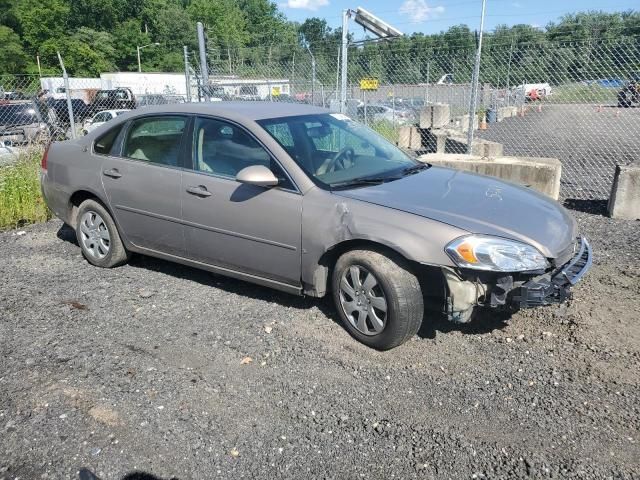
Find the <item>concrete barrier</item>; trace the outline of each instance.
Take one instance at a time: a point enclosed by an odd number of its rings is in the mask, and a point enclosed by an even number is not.
[[[505,157],[489,158],[476,155],[452,154],[433,153],[419,156],[420,161],[433,164],[495,177],[529,187],[557,200],[560,192],[561,163],[558,159],[548,158],[514,157]]]
[[[447,104],[436,104],[432,105],[428,105],[423,107],[420,113],[419,127],[425,129],[443,128],[449,125],[451,120],[450,113],[450,106]]]
[[[419,128],[415,126],[408,125],[400,127],[398,134],[398,145],[400,148],[412,150],[420,150],[422,147],[422,143],[421,132]]]
[[[461,116],[459,120],[460,124],[459,126],[462,132],[464,133],[468,132],[469,122],[469,114],[465,114]],[[474,119],[474,130],[478,130],[479,123],[478,116],[476,115]]]
[[[636,163],[627,166],[617,165],[614,179],[608,205],[608,212],[611,217],[632,220],[636,220],[640,219],[640,163]]]

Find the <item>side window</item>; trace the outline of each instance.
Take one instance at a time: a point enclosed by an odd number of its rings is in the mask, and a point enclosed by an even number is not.
[[[117,127],[113,128],[104,134],[95,141],[93,149],[96,154],[106,155],[113,154],[114,145],[122,126]]]
[[[293,185],[277,163],[273,160],[268,152],[243,129],[237,126],[217,119],[197,118],[194,131],[194,163],[195,169],[202,172],[211,173],[231,178],[235,178],[238,172],[249,166],[262,165],[270,169],[280,181],[280,186],[284,188],[293,189]]]
[[[162,116],[164,117],[148,117],[134,120],[130,127],[125,141],[124,156],[134,159],[147,161],[151,163],[177,167],[179,163],[180,147],[183,133],[186,123],[186,117]]]

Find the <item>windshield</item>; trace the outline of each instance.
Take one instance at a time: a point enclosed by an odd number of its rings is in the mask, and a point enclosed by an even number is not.
[[[0,125],[8,126],[15,125],[24,125],[38,122],[36,110],[32,104],[10,104],[8,105],[0,105]]]
[[[420,164],[372,130],[342,114],[333,113],[309,115],[263,120],[258,122],[291,156],[310,177],[321,187],[330,189],[368,180],[388,181],[399,177],[406,169]]]

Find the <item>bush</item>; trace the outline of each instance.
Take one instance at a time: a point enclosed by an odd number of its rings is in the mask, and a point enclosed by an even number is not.
[[[16,162],[8,166],[0,166],[0,229],[16,228],[26,224],[46,221],[53,216],[42,198],[39,176],[41,152],[37,150],[22,154]]]

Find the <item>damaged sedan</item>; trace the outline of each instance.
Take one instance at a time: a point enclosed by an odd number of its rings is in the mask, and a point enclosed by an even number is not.
[[[212,103],[164,105],[126,113],[78,140],[51,143],[42,160],[42,189],[47,203],[55,214],[74,229],[84,257],[99,268],[123,265],[133,253],[153,256],[300,295],[319,297],[331,295],[346,330],[357,340],[376,349],[391,349],[410,339],[431,316],[425,305],[439,307],[452,322],[469,322],[478,308],[526,308],[562,302],[591,265],[589,240],[579,235],[575,221],[559,203],[529,189],[492,178],[424,164],[410,157],[375,132],[344,115],[309,105],[261,102],[220,102]]]

